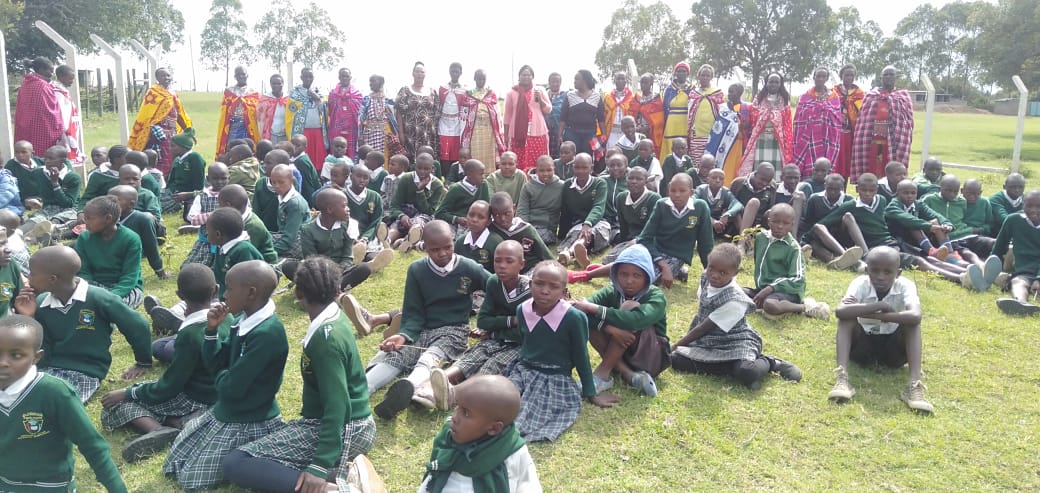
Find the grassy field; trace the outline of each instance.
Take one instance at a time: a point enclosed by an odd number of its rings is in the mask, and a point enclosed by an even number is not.
[[[917,272],[906,272],[918,285],[924,307],[924,366],[928,395],[938,411],[930,418],[913,414],[897,399],[906,379],[906,370],[878,370],[853,366],[850,376],[859,393],[849,405],[831,405],[825,398],[833,382],[835,323],[794,317],[775,322],[752,315],[750,322],[762,335],[767,353],[795,362],[806,373],[802,383],[790,384],[774,376],[757,392],[748,391],[730,380],[665,372],[658,380],[662,395],[650,400],[627,388],[618,389],[622,403],[607,411],[585,406],[577,423],[557,442],[530,446],[546,492],[622,491],[869,491],[1040,490],[1036,444],[1040,438],[1040,384],[1034,356],[1036,321],[1003,317],[993,304],[998,292],[971,293],[945,281]],[[447,413],[411,409],[393,422],[378,421],[378,439],[370,456],[393,492],[414,491],[421,479],[433,437]],[[1015,119],[1009,117],[937,114],[932,152],[947,161],[992,166],[1009,166]],[[297,418],[300,406],[299,343],[308,325],[306,317],[286,294],[278,299],[278,312],[288,328],[292,349],[279,399],[285,419]],[[420,256],[412,252],[371,279],[354,293],[373,312],[399,306],[406,265]],[[161,476],[162,456],[134,465],[122,463],[119,453],[130,432],[105,432],[131,491],[177,491],[176,485]],[[200,150],[209,157],[214,145],[217,95],[184,94],[185,103],[200,132]],[[696,311],[695,285],[678,285],[669,292],[669,336],[674,340],[684,334]],[[809,296],[836,305],[853,276],[809,264]],[[1028,120],[1024,168],[1033,188],[1040,172],[1040,120]],[[123,387],[117,376],[134,361],[125,340],[115,337],[113,370],[99,392]],[[118,130],[111,121],[87,121],[88,146],[118,141]],[[171,304],[174,300],[174,282],[159,283],[146,267],[145,290]],[[174,236],[168,250],[167,263],[176,270],[194,238]],[[76,461],[81,491],[99,490],[84,459]],[[361,354],[366,360],[376,353],[377,337],[359,340]],[[602,281],[571,287],[573,295],[585,296],[606,284]],[[1000,187],[998,175],[984,175],[988,194]],[[97,397],[86,408],[97,423],[101,408]],[[751,283],[751,264],[746,262],[739,280]],[[168,225],[179,225],[177,217],[167,216]],[[160,367],[147,376],[159,377]]]

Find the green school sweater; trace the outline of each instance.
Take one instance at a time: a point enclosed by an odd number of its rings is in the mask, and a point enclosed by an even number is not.
[[[754,190],[748,181],[747,177],[739,177],[734,180],[731,185],[731,191],[740,203],[745,206],[753,198],[757,198],[760,202],[760,206],[755,219],[754,225],[763,224],[765,212],[774,205],[776,197],[776,185],[772,183],[759,190]]]
[[[455,224],[455,220],[460,217],[465,218],[472,203],[478,200],[490,201],[490,196],[488,184],[486,181],[472,191],[466,189],[462,182],[451,184],[435,212],[435,218],[446,221],[450,224]]]
[[[640,306],[632,310],[621,310],[620,307],[624,300],[621,291],[612,284],[597,290],[587,301],[600,306],[598,314],[588,316],[590,325],[601,331],[608,325],[627,331],[636,332],[652,327],[657,335],[667,339],[667,300],[662,290],[653,284],[649,285],[647,291],[635,301],[639,302]]]
[[[415,342],[423,330],[451,326],[463,326],[469,324],[469,314],[472,307],[471,294],[476,291],[484,290],[487,280],[491,274],[474,261],[455,254],[453,261],[458,263],[447,275],[435,272],[431,260],[427,257],[416,260],[408,268],[402,306],[402,318],[400,332],[409,342]]]
[[[693,197],[704,201],[708,204],[711,216],[713,220],[720,220],[724,215],[734,220],[740,215],[743,210],[743,205],[734,195],[728,187],[721,187],[716,197],[712,195],[710,188],[707,184],[702,184],[696,188]]]
[[[956,240],[972,234],[971,228],[965,223],[964,218],[967,207],[967,202],[962,196],[958,195],[955,200],[949,202],[943,199],[940,193],[933,193],[923,198],[923,203],[941,216],[945,218],[952,224],[954,228],[948,235],[951,240]]]
[[[662,254],[677,258],[688,264],[692,264],[693,252],[695,246],[703,266],[707,266],[707,257],[713,248],[714,236],[707,203],[698,199],[692,199],[693,208],[685,208],[678,216],[672,207],[670,198],[665,197],[658,200],[647,223],[637,238],[637,242],[647,247],[656,262]]]
[[[800,182],[797,188],[797,190],[801,191],[808,197],[816,193],[819,193],[825,191],[825,181],[820,181],[818,182],[811,179],[804,181]]]
[[[373,191],[379,194],[382,190],[382,186],[385,179],[388,175],[388,173],[384,167],[380,167],[378,171],[371,173],[370,180],[367,186],[368,189]]]
[[[315,191],[321,187],[321,181],[314,164],[306,153],[303,153],[294,158],[292,162],[301,174],[302,178],[301,188],[300,192],[303,196],[309,207],[313,205],[312,201],[312,197]]]
[[[363,363],[349,321],[335,303],[325,310],[333,309],[335,315],[318,326],[305,340],[300,363],[303,384],[301,416],[306,419],[320,419],[321,423],[318,442],[314,452],[314,458],[305,470],[319,477],[327,477],[341,456],[344,441],[342,435],[346,422],[370,417],[369,397]]]
[[[132,348],[137,364],[143,366],[151,366],[151,340],[149,323],[143,316],[126,305],[120,297],[105,289],[94,286],[87,286],[83,301],[76,300],[76,292],[63,309],[44,306],[44,301],[50,297],[50,292],[37,296],[38,308],[34,318],[45,327],[43,348],[44,354],[39,366],[62,368],[76,371],[102,380],[107,376],[112,358],[110,351],[113,327],[118,328]]]
[[[229,248],[225,254],[223,246],[219,247],[213,257],[213,263],[212,268],[218,287],[218,297],[222,299],[226,286],[225,280],[227,272],[230,268],[239,263],[251,260],[264,260],[263,255],[248,241],[238,241]]]
[[[1003,189],[994,194],[989,199],[993,215],[992,230],[997,231],[1001,227],[1008,216],[1023,211],[1023,195],[1016,201],[1012,201]]]
[[[201,191],[205,186],[205,174],[206,162],[201,154],[195,151],[191,151],[182,157],[178,156],[174,158],[173,163],[167,183],[167,188],[174,194],[181,192],[194,192]]]
[[[124,493],[128,491],[112,459],[108,443],[93,425],[78,397],[71,387],[61,379],[39,372],[10,407],[0,407],[0,448],[4,459],[0,463],[0,491],[35,492],[74,491],[75,459],[71,448],[75,444],[90,466],[99,482],[111,493]]]
[[[351,193],[347,193],[350,216],[358,222],[360,238],[369,241],[374,240],[378,229],[378,225],[382,220],[384,213],[382,198],[378,192],[365,188],[358,197],[354,197]]]
[[[497,247],[503,240],[500,235],[488,228],[488,235],[482,246],[470,245],[464,244],[469,233],[468,231],[464,234],[456,239],[454,247],[455,253],[463,257],[468,258],[479,264],[490,273],[494,273],[494,252]],[[479,238],[479,233],[475,237]]]
[[[269,178],[263,177],[255,184],[253,199],[251,204],[254,214],[259,217],[269,232],[278,232],[278,226],[277,222],[278,212],[278,196],[269,185]]]
[[[893,187],[886,182],[879,182],[878,185],[877,194],[885,198],[888,203],[890,203],[897,199],[896,192]]]
[[[270,264],[276,263],[278,259],[273,243],[273,237],[260,217],[253,212],[248,211],[244,220],[244,231],[249,235],[250,241],[257,250],[262,256],[264,261]]]
[[[524,186],[521,192],[517,208],[516,215],[531,224],[555,232],[559,229],[559,224],[562,207],[562,201],[563,181],[558,177],[553,175],[551,183],[545,184],[532,178]]]
[[[563,163],[561,159],[558,158],[554,160],[554,174],[562,181],[567,180],[574,177],[573,170],[573,160],[567,163]]]
[[[938,193],[940,189],[940,180],[945,173],[940,174],[940,178],[935,181],[930,181],[922,171],[917,173],[911,177],[911,181],[916,185],[918,193],[918,197],[923,197],[932,193]]]
[[[64,177],[60,179],[58,187],[53,187],[43,167],[35,169],[28,180],[35,182],[35,186],[39,191],[39,195],[44,207],[55,206],[64,209],[74,208],[78,206],[83,183],[79,174],[74,172],[67,172]]]
[[[245,317],[245,313],[233,324],[226,339],[215,333],[205,333],[203,347],[203,361],[216,376],[214,382],[217,395],[216,401],[211,409],[217,420],[227,423],[236,422],[258,422],[272,419],[281,414],[275,397],[280,387],[289,349],[284,326],[277,315],[273,313],[245,335],[239,335],[238,325]]]
[[[182,392],[192,400],[209,405],[216,403],[217,395],[214,385],[215,373],[203,363],[203,354],[204,338],[207,322],[203,311],[201,320],[178,329],[174,342],[174,358],[167,366],[161,377],[156,381],[135,384],[128,389],[127,400],[153,405],[169,401]],[[218,336],[226,338],[232,321],[227,319],[218,328]]]
[[[878,194],[871,205],[860,207],[858,200],[850,200],[838,206],[816,223],[828,228],[833,228],[839,226],[845,213],[851,213],[863,235],[865,243],[870,248],[891,242],[893,238],[885,218],[885,212],[888,204],[885,198]]]
[[[754,276],[756,289],[762,289],[768,286],[772,286],[775,292],[795,296],[800,300],[804,298],[806,285],[805,274],[805,267],[799,245],[790,232],[783,239],[777,239],[766,230],[756,232],[754,247]]]
[[[253,195],[255,185],[261,174],[261,165],[255,157],[251,156],[233,164],[228,164],[228,173],[229,177],[228,184],[237,184],[243,187],[251,197]]]
[[[21,270],[17,262],[12,259],[6,265],[0,266],[0,318],[12,313],[12,303],[20,291],[23,287]]]
[[[686,173],[697,179],[698,172],[689,156],[683,156],[680,161],[676,157],[673,152],[667,156],[661,164],[663,176],[660,183],[665,192],[671,180],[676,174],[682,173]]]
[[[160,197],[162,189],[159,182],[152,173],[147,172],[147,170],[142,170],[141,187],[151,192],[155,197]]]
[[[516,170],[512,176],[508,178],[502,175],[501,171],[496,171],[490,175],[485,179],[489,189],[489,195],[499,192],[505,192],[509,194],[513,201],[514,206],[518,203],[521,191],[528,181],[525,173],[521,170]]]
[[[1003,259],[1007,253],[1010,245],[1014,256],[1014,273],[1027,273],[1040,279],[1040,228],[1030,223],[1025,214],[1020,212],[1008,216],[997,235],[995,243],[991,253]]]
[[[603,218],[609,222],[612,227],[618,227],[618,210],[619,206],[617,199],[622,193],[627,192],[627,181],[626,177],[615,179],[611,177],[606,172],[600,176],[606,184],[607,198],[606,198]]]
[[[630,196],[630,191],[626,190],[616,198],[618,210],[618,222],[620,231],[613,241],[620,243],[634,239],[642,230],[653,211],[654,207],[661,197],[657,193],[647,190],[631,205],[626,204]]]
[[[559,237],[563,238],[572,227],[582,224],[592,226],[603,220],[606,209],[606,202],[608,198],[606,182],[601,177],[589,176],[590,181],[582,191],[572,187],[576,178],[570,178],[564,182],[562,194],[562,207]]]
[[[160,202],[157,196],[147,189],[142,187],[138,189],[138,199],[135,205],[135,210],[150,214],[156,221],[161,221],[162,217],[162,212]]]
[[[965,224],[971,229],[971,233],[984,236],[992,237],[994,230],[992,226],[992,220],[993,214],[989,200],[984,197],[979,197],[974,204],[970,204],[966,203],[966,207],[964,219]]]
[[[943,225],[951,225],[950,221],[936,212],[925,204],[923,200],[918,199],[908,208],[901,203],[898,199],[886,205],[885,218],[891,233],[894,237],[906,238],[911,231],[916,230],[927,232],[931,225],[930,221],[934,220]]]
[[[111,239],[106,240],[100,235],[93,235],[88,231],[84,230],[77,239],[74,247],[81,259],[81,266],[78,275],[92,284],[105,287],[121,298],[126,296],[135,288],[144,288],[141,274],[142,246],[140,237],[126,226],[117,225],[116,232]]]
[[[17,179],[17,183],[21,200],[25,200],[32,197],[40,197],[43,191],[35,180],[31,178],[34,172],[45,167],[45,162],[39,158],[34,156],[30,158],[34,165],[33,169],[28,169],[15,159],[12,158],[5,163],[4,168],[12,174]],[[46,188],[50,188],[49,179]]]
[[[143,257],[148,261],[150,267],[157,273],[164,269],[163,259],[160,254],[156,235],[155,224],[155,220],[148,214],[134,209],[129,215],[121,219],[121,224],[137,234],[140,239]]]
[[[585,314],[569,306],[561,322],[556,331],[551,330],[544,319],[539,318],[533,327],[529,327],[522,311],[522,306],[531,303],[530,299],[517,310],[519,325],[518,331],[521,336],[521,347],[519,359],[530,362],[539,367],[539,371],[552,374],[572,375],[572,370],[577,369],[581,385],[582,396],[588,398],[596,395],[588,352],[589,322]],[[547,369],[556,367],[555,371]]]
[[[93,198],[106,195],[111,188],[119,184],[118,172],[110,170],[104,172],[97,170],[88,175],[86,186],[80,197],[76,208],[81,211],[87,202]]]
[[[800,223],[799,232],[802,239],[807,242],[814,238],[812,227],[835,208],[844,203],[855,200],[849,195],[843,193],[835,203],[828,202],[825,192],[819,192],[809,196],[805,203],[805,209]]]
[[[295,243],[299,241],[300,231],[304,223],[310,219],[309,211],[310,209],[304,197],[297,193],[293,193],[291,198],[278,204],[277,229],[280,234],[274,242],[274,247],[277,253],[281,256],[291,251]]]
[[[418,190],[414,172],[403,173],[396,181],[396,186],[391,204],[389,217],[396,220],[403,214],[405,209],[414,207],[418,214],[434,215],[446,192],[443,185],[439,179],[432,177],[428,189]]]
[[[529,272],[538,263],[544,260],[550,260],[555,258],[533,226],[518,217],[514,217],[513,223],[508,230],[504,230],[493,223],[490,227],[492,231],[497,233],[505,240],[511,240],[518,241],[521,245],[524,253],[525,263],[522,272]]]
[[[354,242],[348,233],[348,228],[346,224],[338,223],[334,224],[331,229],[324,229],[320,223],[321,214],[304,225],[300,230],[299,240],[303,258],[315,255],[328,257],[342,267],[348,267],[354,263],[352,251]]]
[[[530,279],[527,275],[520,274],[516,288],[512,293],[508,292],[504,285],[497,275],[493,274],[487,281],[484,304],[483,302],[477,316],[477,327],[490,334],[491,338],[504,341],[520,342],[519,323],[517,316],[517,308],[525,301],[531,298]]]

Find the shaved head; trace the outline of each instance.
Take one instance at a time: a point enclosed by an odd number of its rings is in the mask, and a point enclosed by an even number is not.
[[[75,277],[81,268],[81,261],[76,251],[70,247],[62,246],[49,246],[39,249],[30,259],[30,270],[33,272],[42,272],[64,280],[70,279]]]
[[[499,375],[477,375],[454,387],[455,395],[468,403],[470,408],[485,413],[490,417],[507,425],[512,423],[519,413],[521,405],[521,396],[515,385],[506,377]]]

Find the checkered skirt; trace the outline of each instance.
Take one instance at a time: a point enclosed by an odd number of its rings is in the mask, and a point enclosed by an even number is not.
[[[442,359],[446,361],[453,361],[459,358],[467,348],[467,337],[470,329],[468,325],[457,325],[424,330],[420,332],[418,340],[409,345],[414,347],[403,347],[397,351],[391,352],[380,352],[371,364],[382,363],[388,364],[402,371],[410,371],[416,364],[423,353],[427,351],[433,351]]]
[[[529,442],[545,440],[554,440],[575,423],[581,408],[581,395],[578,385],[570,375],[547,373],[522,360],[517,360],[508,371],[508,378],[520,389],[521,399],[521,410],[515,422],[522,436]]]
[[[500,375],[517,359],[520,353],[519,343],[489,338],[479,342],[466,351],[455,364],[467,378],[476,375]]]
[[[215,419],[211,409],[197,418],[190,421],[174,442],[168,454],[163,467],[164,474],[174,477],[182,488],[192,490],[212,488],[223,480],[222,461],[227,454],[238,447],[274,433],[285,426],[280,416],[266,421],[245,423],[225,423]]]
[[[99,388],[100,384],[100,379],[73,370],[51,367],[41,367],[40,370],[46,373],[59,378],[68,383],[75,391],[82,403],[86,404]]]
[[[590,253],[597,253],[602,251],[609,247],[609,243],[611,232],[610,224],[606,221],[601,220],[592,227],[593,240],[592,244],[589,248]],[[570,249],[577,241],[578,237],[582,230],[582,223],[572,227],[557,247],[557,251],[561,252]]]
[[[270,459],[293,469],[302,470],[311,465],[319,442],[321,427],[321,419],[302,418],[291,422],[280,430],[238,448],[254,457]],[[376,436],[376,426],[372,416],[347,422],[343,431],[343,449],[336,467],[345,469],[346,464],[359,455],[366,454],[371,450]]]
[[[193,400],[183,393],[179,393],[169,401],[153,404],[147,404],[142,402],[126,400],[109,409],[103,409],[101,416],[101,422],[106,430],[110,430],[121,427],[135,419],[143,417],[149,417],[161,423],[168,417],[182,417],[197,411],[208,409],[209,405]]]
[[[541,238],[546,245],[556,244],[557,240],[556,232],[547,227],[535,225],[534,228]]]
[[[208,267],[212,267],[214,258],[213,247],[209,242],[199,238],[193,245],[187,256],[182,264],[182,267],[190,263],[200,263]]]

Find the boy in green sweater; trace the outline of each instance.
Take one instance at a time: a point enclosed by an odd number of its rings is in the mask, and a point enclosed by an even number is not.
[[[357,231],[351,231],[351,219],[346,196],[343,192],[333,189],[327,189],[318,193],[316,203],[320,214],[302,227],[299,241],[303,258],[319,255],[329,258],[340,266],[341,275],[339,290],[349,291],[362,283],[371,275],[373,268],[362,259],[355,259],[353,255]],[[295,277],[295,271],[300,262],[290,260],[283,263],[282,271],[292,281]]]
[[[952,174],[946,174],[940,180],[940,192],[927,195],[922,199],[925,205],[952,223],[953,229],[949,232],[950,246],[952,250],[950,256],[958,255],[966,262],[977,265],[982,268],[983,275],[992,283],[1000,273],[1002,266],[999,258],[987,252],[981,256],[976,254],[968,245],[972,243],[977,243],[978,236],[973,232],[973,228],[967,225],[965,218],[967,210],[967,200],[960,195],[961,184],[958,178]]]
[[[0,375],[0,447],[4,452],[4,460],[0,462],[0,489],[8,491],[75,491],[75,459],[71,446],[76,445],[95,473],[97,481],[110,493],[124,493],[128,491],[110,455],[108,443],[95,428],[73,390],[64,382],[37,369],[36,365],[44,355],[43,349],[44,331],[40,323],[27,316],[13,315],[0,319],[0,355],[7,360],[7,370]]]
[[[293,185],[294,181],[291,170],[288,165],[276,165],[271,173],[271,185],[278,197],[277,232],[273,232],[274,247],[280,258],[300,258],[300,245],[299,240],[301,227],[309,218],[310,207],[300,192],[296,191]]]
[[[513,205],[508,195],[503,192],[498,192],[492,196],[490,203],[492,221],[491,230],[505,240],[515,240],[521,244],[524,254],[524,265],[521,272],[527,273],[538,263],[544,260],[551,260],[553,257],[538,231],[523,219],[515,215],[516,209]]]
[[[105,195],[91,200],[83,209],[86,228],[76,240],[75,249],[83,261],[78,275],[90,284],[107,289],[122,299],[131,308],[136,308],[141,304],[143,297],[143,280],[141,275],[142,245],[140,237],[126,226],[120,224],[121,210],[118,199]]]
[[[367,154],[364,161],[364,167],[370,171],[370,179],[367,186],[372,190],[378,193],[384,193],[383,185],[388,173],[384,166],[386,159],[382,151],[372,151]],[[428,160],[432,166],[433,161],[431,156]],[[402,156],[406,162],[406,157]],[[391,157],[391,161],[395,160]]]
[[[0,227],[0,319],[14,312],[13,307],[13,301],[23,288],[23,284],[21,268],[17,262],[12,262],[12,252],[8,247],[8,234],[6,228]]]
[[[462,235],[457,237],[454,248],[459,255],[470,259],[479,264],[489,272],[494,272],[494,260],[493,255],[498,245],[502,241],[502,237],[489,229],[491,221],[491,209],[489,203],[483,200],[477,200],[470,206],[467,216],[467,229]]]
[[[938,192],[941,178],[945,175],[942,161],[938,158],[934,156],[930,156],[924,162],[922,171],[914,175],[911,179],[912,183],[917,187],[918,196],[923,197],[929,194]],[[898,187],[898,182],[894,185]],[[894,184],[889,183],[890,187]]]
[[[162,217],[161,205],[158,197],[148,188],[143,186],[144,180],[144,174],[141,167],[137,162],[147,162],[147,157],[143,152],[131,151],[127,156],[128,163],[122,166],[119,170],[119,184],[132,186],[139,191],[139,199],[136,205],[137,210],[151,214],[157,222],[161,221]],[[130,159],[136,155],[137,159]]]
[[[250,207],[248,193],[243,186],[232,184],[223,188],[218,195],[218,207],[229,207],[239,211],[243,219],[245,232],[249,235],[249,241],[261,254],[265,262],[272,264],[277,263],[277,254],[273,245],[273,238],[263,222],[258,215],[254,213]]]
[[[816,193],[823,192],[826,187],[826,179],[832,172],[833,166],[830,160],[824,157],[820,157],[813,162],[810,176],[798,185],[798,190],[804,193],[807,198]]]
[[[589,255],[602,251],[609,246],[611,228],[609,222],[603,219],[608,198],[606,182],[600,177],[592,176],[593,166],[592,157],[586,153],[580,153],[575,157],[573,168],[574,176],[564,182],[562,197],[562,209],[559,235],[563,237],[557,248],[557,260],[566,267],[575,258],[583,269],[590,264]]]
[[[487,176],[486,181],[488,184],[490,195],[500,191],[508,193],[516,205],[518,203],[522,190],[528,181],[527,173],[517,171],[517,158],[516,154],[510,151],[505,151],[500,157],[497,170]],[[485,169],[486,173],[490,171]]]
[[[965,246],[977,255],[983,257],[990,255],[997,230],[992,225],[992,209],[989,199],[982,196],[983,191],[981,182],[976,179],[969,179],[963,183],[961,193],[966,203],[964,221],[969,230],[971,235],[963,240]]]
[[[668,190],[668,196],[659,200],[654,207],[647,224],[637,238],[637,242],[645,246],[650,251],[661,285],[666,288],[671,288],[674,280],[686,281],[695,247],[703,266],[707,264],[707,257],[714,245],[713,231],[710,225],[710,213],[707,205],[704,201],[692,198],[692,180],[688,174],[677,174],[673,178]]]
[[[356,221],[358,228],[358,235],[354,249],[361,256],[354,256],[357,262],[370,261],[373,272],[378,272],[387,266],[394,258],[393,250],[384,248],[384,243],[388,237],[388,227],[383,223],[384,213],[383,200],[378,192],[371,190],[367,186],[370,182],[371,172],[365,166],[355,166],[350,173],[350,181],[344,189],[347,198],[350,218]]]
[[[662,163],[662,176],[661,183],[667,184],[671,182],[671,178],[676,174],[681,173],[689,173],[696,174],[697,172],[694,167],[691,157],[687,155],[687,142],[685,138],[676,138],[672,140],[672,153],[665,157]],[[714,155],[711,159],[712,166],[714,169]]]
[[[824,191],[813,194],[808,197],[800,226],[802,242],[811,250],[811,256],[825,263],[830,268],[838,270],[845,270],[858,266],[863,254],[859,246],[846,247],[836,240],[834,234],[824,225],[818,224],[820,220],[833,210],[843,204],[854,199],[850,196],[844,193],[846,185],[844,176],[833,172],[826,177]]]
[[[214,373],[202,363],[203,338],[206,325],[206,317],[218,288],[212,270],[200,264],[189,264],[179,271],[177,282],[177,294],[185,303],[187,316],[177,329],[177,333],[166,341],[157,340],[155,344],[162,342],[172,347],[172,359],[159,379],[108,392],[102,398],[101,424],[108,430],[129,426],[141,435],[125,444],[122,455],[127,462],[140,461],[169,446],[187,423],[189,415],[208,409],[215,402]],[[225,323],[218,330],[225,338],[230,324]]]
[[[626,178],[629,168],[623,154],[617,149],[608,150],[609,155],[606,159],[606,170],[600,176],[606,184],[607,196],[603,218],[611,225],[610,242],[613,243],[620,230],[618,214],[617,197],[627,190],[627,182]]]
[[[42,165],[35,167],[24,182],[19,180],[19,187],[30,186],[37,191],[37,195],[23,198],[29,208],[37,208],[36,213],[26,218],[24,224],[19,228],[27,237],[31,237],[45,247],[55,235],[55,226],[59,230],[58,237],[72,223],[77,219],[77,206],[82,186],[82,180],[79,174],[71,171],[67,158],[67,150],[61,146],[53,146],[45,153]],[[23,168],[19,161],[18,167]]]
[[[996,238],[992,253],[1004,260],[1010,250],[1014,257],[1009,286],[1012,297],[997,299],[997,305],[1004,313],[1012,315],[1035,315],[1040,313],[1040,307],[1035,304],[1037,293],[1040,293],[1040,190],[1033,190],[1024,195],[1022,212],[1009,215],[1003,224]],[[1034,304],[1027,303],[1028,296],[1032,292]]]
[[[562,181],[568,180],[574,176],[573,168],[574,160],[576,156],[576,146],[574,142],[570,141],[565,141],[560,144],[559,158],[554,160],[553,164],[554,168],[554,174]]]
[[[446,222],[452,226],[453,235],[460,236],[460,231],[467,228],[466,216],[470,206],[476,200],[490,200],[489,186],[484,179],[484,164],[478,160],[472,159],[464,163],[463,170],[464,176],[463,180],[451,185],[439,205],[435,213],[435,218]]]
[[[179,203],[183,209],[185,221],[187,223],[187,211],[195,197],[205,186],[206,162],[201,154],[193,150],[195,144],[194,129],[178,134],[171,138],[170,150],[174,157],[167,184],[167,189],[174,203]]]
[[[433,176],[432,156],[428,159],[419,157],[423,159],[417,159],[415,171],[402,174],[397,180],[388,218],[396,221],[390,228],[388,239],[401,253],[405,253],[417,244],[421,238],[424,225],[432,220],[435,213],[445,194],[445,190],[440,180]]]
[[[119,201],[121,214],[119,220],[119,224],[126,227],[138,235],[141,242],[142,255],[148,262],[158,279],[163,280],[169,279],[171,275],[164,270],[163,260],[160,254],[156,235],[155,222],[151,216],[135,209],[137,190],[127,185],[118,185],[109,190],[108,195],[114,197]]]
[[[658,159],[654,154],[654,145],[652,141],[648,139],[644,139],[639,142],[636,147],[638,155],[627,164],[631,167],[640,166],[647,170],[648,174],[647,188],[653,191],[658,191],[663,187],[668,186],[660,181],[663,176],[661,165]]]
[[[918,186],[909,180],[903,180],[896,185],[896,199],[887,205],[885,212],[885,218],[892,235],[902,242],[901,250],[910,253],[918,253],[944,260],[948,259],[955,265],[962,265],[963,261],[950,244],[948,234],[953,231],[953,225],[948,219],[940,215],[918,198]],[[935,247],[929,238],[928,233],[935,237],[939,246]]]
[[[622,191],[616,198],[619,233],[613,239],[614,247],[603,259],[604,265],[615,261],[623,250],[635,242],[637,237],[649,219],[654,207],[660,199],[660,195],[646,188],[647,172],[641,167],[637,166],[628,170],[626,181],[626,190]]]
[[[44,166],[44,160],[34,156],[34,148],[30,142],[21,140],[14,143],[13,152],[13,157],[5,163],[4,168],[8,171],[17,179],[20,197],[26,209],[31,209],[29,200],[40,196],[42,191],[38,187],[34,181],[29,178],[36,169]]]
[[[739,223],[744,207],[728,187],[724,186],[725,176],[725,171],[718,169],[714,169],[708,172],[707,182],[702,184],[695,189],[694,198],[699,199],[708,204],[711,217],[711,222],[714,235],[717,240],[734,237],[739,234]]]
[[[1001,228],[1005,219],[1010,215],[1023,211],[1023,195],[1026,185],[1025,178],[1020,173],[1010,173],[1005,179],[1002,190],[993,195],[989,199],[993,214],[992,230],[997,232]]]
[[[897,161],[892,161],[887,164],[885,168],[885,177],[878,180],[878,194],[885,198],[888,204],[896,200],[896,185],[907,178],[907,169],[905,165]]]
[[[322,185],[316,168],[311,159],[306,153],[308,142],[306,137],[300,133],[292,136],[290,141],[292,145],[294,153],[292,159],[292,163],[301,175],[302,181],[299,192],[310,207],[313,193]]]
[[[150,335],[147,321],[110,290],[91,285],[75,274],[80,270],[81,261],[75,250],[64,246],[52,246],[39,249],[30,260],[31,271],[28,286],[22,289],[15,301],[15,311],[19,314],[33,317],[47,328],[44,337],[45,354],[40,365],[44,371],[69,382],[84,403],[98,390],[101,379],[108,375],[112,358],[109,351],[113,326],[119,329],[132,347],[136,363],[122,373],[123,380],[131,380],[141,377],[151,366]]]
[[[406,408],[416,395],[416,388],[429,381],[431,369],[443,362],[456,360],[466,350],[466,338],[469,332],[469,314],[472,307],[471,293],[485,289],[490,273],[473,261],[455,254],[453,237],[449,225],[436,219],[425,226],[423,234],[427,257],[414,261],[408,268],[403,300],[400,332],[385,339],[380,345],[380,351],[369,365],[366,375],[370,394],[383,387],[405,370],[411,372],[408,377],[397,381],[389,388],[383,400],[374,410],[382,419],[391,419]],[[432,404],[432,395],[424,396],[421,402]]]
[[[275,149],[266,154],[264,158],[263,176],[257,182],[254,188],[254,194],[252,198],[251,205],[254,212],[262,221],[270,233],[277,232],[278,196],[271,185],[270,180],[271,173],[275,166],[281,164],[290,165],[290,158],[288,153],[279,149]]]
[[[327,258],[309,256],[296,271],[295,297],[311,321],[302,340],[300,371],[303,383],[301,417],[273,433],[231,451],[223,461],[224,476],[231,483],[255,491],[330,491],[337,485],[345,486],[347,468],[356,457],[370,452],[376,435],[376,426],[371,414],[363,366],[350,323],[337,304],[336,299],[340,292],[338,280],[343,276],[336,263]]]
[[[125,156],[129,151],[127,147],[122,145],[113,145],[108,152],[109,162],[103,163],[96,169],[88,174],[86,180],[85,187],[77,203],[77,210],[82,211],[88,201],[94,198],[106,195],[108,190],[119,183],[119,169],[125,164]],[[80,220],[82,223],[82,216]]]
[[[235,265],[252,260],[263,260],[263,255],[248,241],[248,236],[244,231],[244,224],[238,211],[231,208],[219,208],[210,215],[210,220],[206,226],[208,236],[216,249],[212,268],[218,287],[218,299],[223,299],[227,288],[226,275]]]
[[[771,208],[775,201],[777,187],[774,181],[776,169],[770,162],[763,162],[758,164],[754,171],[748,176],[735,178],[731,185],[731,190],[734,195],[741,203],[744,209],[739,222],[739,231],[742,232],[756,225],[763,225],[766,212]],[[752,242],[750,237],[745,243],[745,247],[750,247]],[[745,248],[745,253],[750,253],[750,248]]]
[[[217,396],[212,407],[191,421],[191,425],[177,437],[168,454],[163,467],[164,474],[175,479],[182,488],[192,490],[214,488],[224,479],[222,462],[227,455],[239,446],[272,434],[285,426],[275,397],[280,387],[289,349],[284,326],[278,317],[271,296],[277,284],[277,276],[273,268],[260,259],[237,264],[228,271],[225,302],[213,305],[207,314],[202,351],[202,363],[215,374],[214,386]],[[227,338],[219,334],[219,329],[235,312],[240,314],[232,324]]]
[[[522,189],[516,210],[516,215],[531,224],[545,244],[555,244],[557,240],[557,234],[562,207],[562,199],[563,181],[553,173],[553,163],[551,157],[543,156],[538,158],[534,172]]]

